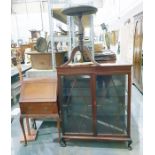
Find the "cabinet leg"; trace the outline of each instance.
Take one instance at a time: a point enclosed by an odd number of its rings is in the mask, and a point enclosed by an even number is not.
[[[60,119],[58,118],[57,122],[58,134],[58,141],[60,144]]]
[[[62,139],[61,137],[60,142],[61,147],[66,147],[66,142],[63,137]]]
[[[31,135],[30,124],[29,123],[29,119],[30,118],[26,117],[26,123],[27,127],[28,135]]]
[[[128,149],[131,150],[132,150],[131,143],[132,145],[132,140],[129,140],[128,143]]]
[[[25,147],[27,145],[27,141],[24,127],[23,121],[23,117],[21,115],[20,117],[20,123],[24,137]]]
[[[34,118],[32,121],[32,129],[33,127],[36,131],[37,128],[36,121]]]

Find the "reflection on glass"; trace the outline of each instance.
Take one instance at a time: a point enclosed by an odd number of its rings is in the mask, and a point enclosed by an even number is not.
[[[63,128],[65,132],[70,133],[92,133],[92,114],[91,97],[90,80],[90,76],[84,75],[82,76],[62,76],[61,79],[61,88],[64,88],[62,89],[61,98],[61,104],[63,124]]]
[[[124,75],[99,75],[96,78],[96,92],[97,98],[96,96],[97,102],[96,100],[97,108],[96,116],[97,118],[96,122],[97,124],[97,133],[100,134],[126,134],[127,121],[126,118],[126,108],[127,102],[126,89],[126,87],[127,89],[125,80],[126,76]]]

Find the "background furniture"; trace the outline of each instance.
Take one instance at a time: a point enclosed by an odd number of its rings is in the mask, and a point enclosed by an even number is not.
[[[25,51],[27,48],[31,48],[29,49],[34,50],[35,43],[31,43],[27,44],[24,44],[20,45],[20,52],[22,59],[23,64],[25,61]]]
[[[50,53],[43,53],[35,51],[27,53],[27,54],[31,56],[31,60],[32,68],[37,69],[46,69],[44,70],[52,69],[52,54]]]
[[[35,69],[44,70],[48,70],[52,69],[53,65],[52,67],[52,53],[46,53],[48,52],[44,53],[46,52],[43,53],[34,51],[32,52],[26,53],[31,56],[31,60],[32,68]],[[58,66],[62,65],[65,61],[65,59],[67,51],[59,51],[61,52],[56,52],[54,53],[56,64],[56,66]]]
[[[134,18],[135,22],[134,20],[135,28],[134,38],[133,55],[133,82],[139,90],[143,93],[143,51],[142,47],[143,43],[143,13],[141,13],[137,15]]]
[[[57,75],[56,71],[52,70],[45,70],[33,69],[33,68],[29,70],[26,72],[26,77],[29,78],[44,77],[51,77],[53,79],[57,79]]]
[[[18,100],[17,97],[20,93],[20,84],[21,86],[19,78],[19,74],[18,70],[16,66],[15,66],[11,68],[11,96],[13,100],[13,104],[16,104]],[[26,72],[31,69],[31,65],[27,65],[21,64],[21,71],[23,75],[24,77],[26,73]]]
[[[65,60],[66,58],[67,60],[67,51],[57,51],[59,52],[55,52],[55,54],[56,66],[60,66],[60,65],[64,64]]]
[[[37,132],[31,131],[30,128],[29,124],[28,119],[27,120],[27,133],[25,133],[25,129],[24,124],[23,122],[24,118],[28,118],[38,119],[49,118],[53,119],[57,121],[58,133],[58,139],[59,141],[60,133],[60,121],[58,113],[57,102],[57,80],[49,78],[31,78],[23,81],[22,80],[21,87],[20,99],[19,103],[21,112],[20,117],[20,122],[22,129],[23,132],[25,145],[27,144],[27,141],[34,140],[36,136]]]

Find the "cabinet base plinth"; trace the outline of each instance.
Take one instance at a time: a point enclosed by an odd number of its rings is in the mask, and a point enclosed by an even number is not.
[[[106,141],[104,142],[108,141],[115,142],[113,141],[122,142],[128,142],[128,146],[127,144],[129,150],[132,150],[131,143],[132,145],[132,141],[131,138],[127,137],[123,137],[119,136],[111,137],[106,136],[104,137],[105,136],[100,137],[90,136],[75,136],[71,135],[73,136],[67,135],[63,135],[60,141],[60,145],[63,147],[67,146],[66,145],[66,141],[73,140],[88,140],[92,141],[90,140],[99,141]]]

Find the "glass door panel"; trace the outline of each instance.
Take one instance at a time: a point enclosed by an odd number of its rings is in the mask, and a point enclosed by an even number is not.
[[[91,86],[90,80],[91,82],[91,77],[87,75],[77,75],[73,76],[61,76],[61,87],[62,89],[60,95],[61,95],[60,99],[61,99],[60,103],[61,103],[62,121],[63,131],[66,133],[80,133],[78,134],[87,133],[92,133],[92,112],[91,99],[91,91],[90,84]]]
[[[97,106],[96,110],[97,110],[96,114],[97,120],[96,119],[97,129],[97,134],[126,134],[127,122],[127,90],[126,75],[97,75],[96,78],[96,106]]]

